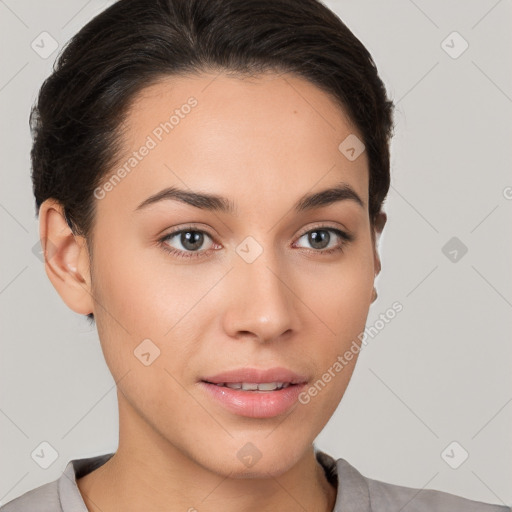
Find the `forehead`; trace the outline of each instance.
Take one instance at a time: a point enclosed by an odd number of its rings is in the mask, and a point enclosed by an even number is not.
[[[267,73],[249,77],[229,76],[223,73],[203,73],[194,75],[165,78],[142,90],[133,101],[124,122],[123,146],[116,164],[105,178],[124,167],[123,178],[109,196],[109,200],[134,205],[146,196],[171,185],[228,195],[239,201],[259,199],[261,204],[278,194],[297,198],[307,191],[329,186],[342,180],[350,184],[367,205],[368,197],[368,160],[364,151],[355,159],[347,158],[343,141],[362,140],[362,136],[345,113],[330,96],[306,80],[291,74]]]

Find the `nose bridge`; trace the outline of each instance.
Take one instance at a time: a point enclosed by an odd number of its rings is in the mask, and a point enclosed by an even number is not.
[[[251,333],[261,341],[270,341],[280,336],[290,329],[296,328],[293,295],[289,289],[292,285],[281,271],[283,265],[272,246],[265,246],[251,237],[247,237],[236,249],[233,262],[234,270],[230,274],[230,278],[233,282],[233,299],[230,303],[230,308],[225,317],[225,328],[233,337],[242,333]]]

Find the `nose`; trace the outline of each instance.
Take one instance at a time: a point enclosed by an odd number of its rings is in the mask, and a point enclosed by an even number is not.
[[[270,342],[290,335],[292,331],[298,330],[297,297],[294,287],[292,277],[282,269],[270,251],[265,250],[255,261],[249,263],[235,255],[234,269],[229,273],[227,285],[231,296],[224,314],[223,321],[225,332],[233,338],[252,338],[260,342]]]

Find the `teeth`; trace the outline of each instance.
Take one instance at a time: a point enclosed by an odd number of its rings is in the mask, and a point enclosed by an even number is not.
[[[216,385],[218,385],[227,387],[231,389],[249,391],[272,391],[289,387],[290,383],[277,382],[261,383],[247,383],[221,383]]]
[[[242,389],[242,384],[240,383],[226,383],[225,386],[232,389]]]
[[[273,383],[262,383],[258,385],[258,390],[265,391],[272,391],[276,389],[281,388],[284,384],[280,382],[275,382]]]
[[[241,388],[245,391],[251,391],[258,390],[258,384],[254,383],[242,383]]]

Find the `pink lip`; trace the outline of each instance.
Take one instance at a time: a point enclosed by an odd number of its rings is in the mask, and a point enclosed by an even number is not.
[[[200,380],[216,384],[219,383],[238,383],[242,382],[251,383],[280,382],[295,384],[303,383],[307,382],[308,378],[281,367],[276,367],[270,369],[262,370],[250,368],[242,368],[224,372],[208,377],[203,378]]]
[[[264,370],[249,368],[241,368],[201,379],[200,385],[204,389],[208,396],[232,413],[242,416],[254,418],[271,418],[284,413],[296,403],[299,395],[307,382],[307,378],[284,368],[275,368]],[[217,384],[230,383],[243,383],[262,383],[277,382],[290,383],[288,387],[272,391],[246,391],[227,388]]]

